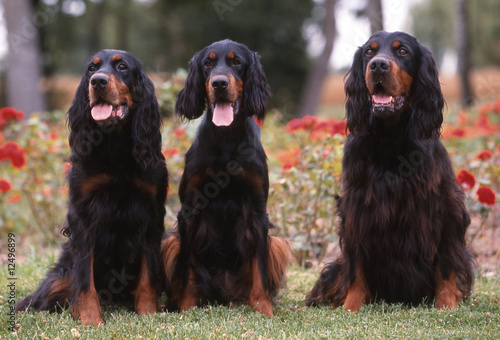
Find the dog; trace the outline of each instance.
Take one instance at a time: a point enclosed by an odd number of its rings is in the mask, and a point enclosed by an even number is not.
[[[59,260],[48,273],[36,292],[19,302],[16,308],[19,312],[28,308],[53,311],[69,307],[75,320],[81,319],[82,325],[99,325],[103,323],[100,302],[119,302],[133,296],[135,309],[139,315],[157,312],[161,264],[160,248],[164,227],[165,205],[168,183],[168,174],[164,157],[161,152],[161,117],[152,82],[142,70],[141,62],[128,52],[116,50],[102,50],[90,58],[68,113],[70,154],[69,160],[72,166],[68,175],[69,187],[69,208],[63,233],[70,239],[64,244]]]
[[[206,113],[191,147],[185,155],[185,167],[179,189],[179,194],[182,207],[178,215],[177,229],[171,231],[162,243],[162,261],[166,279],[167,309],[181,311],[210,302],[225,304],[233,303],[243,303],[266,315],[272,316],[272,298],[281,286],[291,254],[288,243],[280,238],[269,236],[268,231],[271,225],[266,209],[269,185],[266,156],[260,140],[260,129],[254,119],[263,120],[266,113],[270,90],[257,53],[249,50],[245,45],[228,40],[222,40],[204,48],[191,59],[185,86],[178,94],[175,109],[178,114],[188,119],[195,119]]]
[[[325,267],[307,299],[306,305],[330,304],[336,307],[343,305],[347,310],[358,311],[363,304],[375,300],[413,305],[435,303],[436,308],[456,308],[461,300],[469,295],[473,283],[472,260],[466,249],[465,233],[471,220],[464,204],[464,192],[455,178],[450,159],[440,139],[444,100],[441,90],[435,63],[430,52],[412,36],[402,32],[389,33],[382,31],[374,34],[356,53],[345,84],[347,126],[349,133],[344,149],[341,179],[341,194],[336,205],[336,212],[340,219],[338,234],[341,251],[339,258]]]

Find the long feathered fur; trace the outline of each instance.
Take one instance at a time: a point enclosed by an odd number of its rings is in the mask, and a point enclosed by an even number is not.
[[[428,50],[407,34],[379,32],[355,53],[353,64],[345,82],[347,127],[349,131],[342,163],[341,194],[336,207],[340,222],[338,233],[341,250],[339,258],[325,266],[318,280],[308,296],[307,305],[321,304],[344,305],[349,298],[348,307],[360,308],[351,301],[358,299],[361,304],[374,299],[412,304],[431,303],[437,299],[436,306],[455,307],[454,299],[444,301],[438,289],[443,280],[457,286],[449,292],[459,301],[469,295],[473,281],[471,256],[466,251],[465,235],[470,219],[464,204],[465,197],[462,189],[455,179],[450,159],[439,138],[439,131],[443,118],[442,113],[444,102],[434,61]],[[411,52],[405,60],[416,72],[407,71],[413,80],[410,93],[406,94],[409,101],[395,121],[382,120],[373,113],[371,96],[366,85],[367,49],[372,48],[369,55],[390,44],[406,46]]]

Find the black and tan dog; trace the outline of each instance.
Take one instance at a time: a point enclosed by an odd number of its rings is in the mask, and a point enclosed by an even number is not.
[[[179,192],[182,208],[178,215],[178,230],[172,231],[162,244],[163,263],[167,281],[168,308],[181,311],[208,302],[227,304],[233,302],[245,303],[263,314],[272,315],[272,297],[281,286],[290,256],[289,246],[286,241],[268,235],[270,224],[266,208],[269,184],[266,156],[260,141],[260,130],[254,119],[263,120],[266,113],[266,104],[270,93],[258,54],[249,50],[246,46],[229,40],[213,43],[199,52],[190,61],[189,72],[184,89],[179,92],[175,111],[187,119],[199,118],[207,107],[206,113],[193,144],[185,156],[185,168],[180,185]]]
[[[340,198],[337,203],[337,213],[340,218],[339,235],[341,254],[339,258],[326,266],[308,298],[308,304],[321,304],[344,305],[347,310],[358,310],[362,305],[375,299],[393,303],[419,304],[435,302],[436,308],[455,308],[470,292],[473,280],[471,259],[466,250],[465,235],[470,219],[464,203],[465,195],[455,178],[450,159],[440,139],[440,131],[444,101],[435,64],[430,52],[413,37],[403,32],[377,32],[356,53],[345,86],[347,96],[346,115],[349,133],[344,150]]]
[[[160,260],[160,245],[164,227],[165,204],[168,182],[167,168],[161,151],[160,114],[152,82],[142,70],[141,62],[129,53],[116,50],[103,50],[90,58],[68,114],[71,154],[69,159],[72,165],[69,175],[69,209],[63,233],[70,238],[63,246],[62,254],[36,292],[18,303],[16,310],[30,308],[53,311],[61,307],[70,307],[74,318],[79,319],[85,325],[103,323],[100,302],[119,302],[133,296],[136,311],[140,314],[156,313],[159,288]]]

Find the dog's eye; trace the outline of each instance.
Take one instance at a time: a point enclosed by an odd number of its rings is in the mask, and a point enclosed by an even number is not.
[[[233,65],[234,65],[236,66],[241,64],[241,62],[238,58],[234,58],[233,61]]]
[[[204,66],[209,67],[213,66],[212,65],[212,61],[208,59],[204,61]]]
[[[118,70],[124,71],[128,69],[128,66],[124,63],[119,63],[117,66]]]
[[[406,55],[408,54],[408,50],[405,48],[401,48],[398,50],[398,54],[402,56]]]
[[[98,68],[94,65],[91,65],[88,67],[88,71],[92,73],[96,71],[97,69]]]
[[[365,53],[366,55],[371,56],[375,53],[374,52],[371,48],[369,49],[367,49]]]

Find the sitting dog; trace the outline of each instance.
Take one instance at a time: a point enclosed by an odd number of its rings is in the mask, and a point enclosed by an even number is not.
[[[266,208],[269,185],[266,156],[260,141],[260,129],[254,119],[263,120],[266,113],[266,104],[270,93],[258,54],[249,50],[246,46],[229,40],[224,40],[205,47],[192,58],[184,88],[179,92],[176,104],[176,112],[189,119],[196,119],[206,112],[193,144],[185,156],[185,167],[179,190],[182,208],[178,215],[178,229],[171,232],[162,244],[162,252],[168,300],[167,308],[181,311],[208,302],[227,304],[233,302],[245,303],[264,315],[273,315],[272,298],[281,286],[291,254],[288,242],[268,235],[270,224]]]

